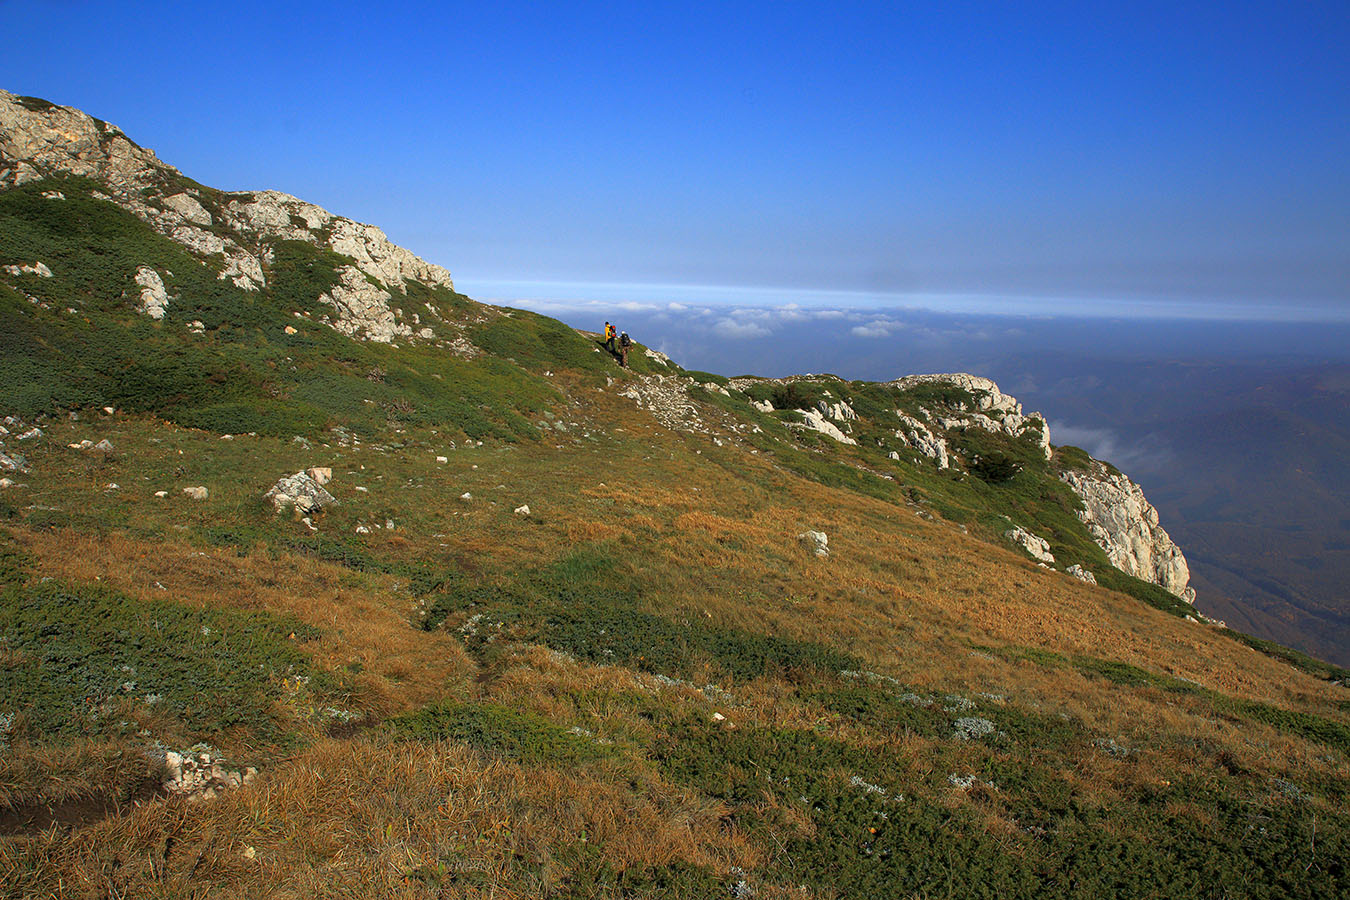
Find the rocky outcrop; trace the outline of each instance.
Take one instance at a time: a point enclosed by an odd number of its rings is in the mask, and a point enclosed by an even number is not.
[[[1004,537],[1023,548],[1036,560],[1047,563],[1054,563],[1055,559],[1050,550],[1048,542],[1019,526],[1015,526],[1004,533]]]
[[[161,276],[154,269],[141,265],[134,276],[134,281],[140,288],[140,311],[151,318],[157,320],[163,319],[170,302]]]
[[[912,417],[896,410],[904,428],[895,430],[895,437],[905,441],[907,445],[927,457],[936,461],[938,469],[947,469],[950,465],[950,455],[946,440],[936,435],[925,425]],[[898,459],[899,455],[895,453],[894,458]]]
[[[412,282],[454,290],[449,272],[392,243],[381,229],[347,219],[280,192],[224,193],[196,186],[175,169],[126,137],[119,128],[72,109],[0,91],[0,190],[55,175],[79,175],[98,181],[105,190],[94,195],[128,210],[217,269],[219,278],[251,292],[267,286],[266,267],[272,260],[271,244],[284,240],[303,241],[349,258],[351,264],[339,270],[340,284],[320,299],[334,308],[328,324],[348,336],[388,343],[396,339],[435,339],[434,322],[422,322],[420,312],[405,321],[389,301]],[[143,302],[142,310],[156,319],[162,317],[162,304]]]
[[[843,444],[856,445],[856,441],[841,431],[839,427],[832,423],[818,409],[804,409],[796,411],[802,415],[804,426],[821,433]]]
[[[1075,578],[1086,583],[1096,585],[1097,581],[1093,573],[1085,569],[1079,564],[1075,564],[1066,568],[1065,572]]]
[[[49,267],[39,260],[31,265],[27,265],[19,264],[0,267],[0,269],[12,276],[33,275],[43,278],[52,278],[53,274]]]
[[[970,395],[971,402],[960,401],[955,407],[957,415],[938,415],[925,408],[920,409],[931,424],[946,430],[975,427],[994,432],[1001,432],[1016,438],[1030,437],[1036,441],[1046,460],[1051,458],[1049,429],[1041,413],[1024,414],[1022,406],[1015,398],[1001,392],[996,383],[989,379],[964,373],[910,375],[889,383],[903,391],[926,385],[943,384],[955,386]]]
[[[1077,513],[1114,567],[1141,579],[1155,583],[1188,602],[1194,603],[1195,592],[1189,585],[1189,569],[1184,555],[1160,524],[1157,511],[1147,500],[1139,486],[1126,476],[1093,459],[1087,470],[1066,472],[1062,477],[1083,502],[1084,509]]]

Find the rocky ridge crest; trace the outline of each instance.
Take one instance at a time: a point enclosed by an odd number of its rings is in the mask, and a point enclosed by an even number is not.
[[[0,90],[0,190],[51,176],[70,175],[93,179],[104,189],[94,195],[127,210],[219,271],[218,277],[250,292],[264,288],[276,241],[300,241],[335,252],[351,261],[338,269],[339,283],[318,299],[333,310],[325,321],[337,330],[352,337],[386,343],[399,339],[434,339],[442,322],[432,308],[406,316],[390,302],[395,291],[404,293],[410,282],[454,290],[449,272],[392,243],[380,228],[352,221],[278,191],[222,193],[194,183],[154,153],[130,140],[119,128],[75,110]],[[166,307],[157,300],[141,304],[145,314],[162,319]],[[138,272],[138,283],[150,289],[155,279]]]

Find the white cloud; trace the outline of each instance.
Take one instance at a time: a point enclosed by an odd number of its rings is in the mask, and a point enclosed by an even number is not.
[[[1166,444],[1152,435],[1144,435],[1133,441],[1125,441],[1114,430],[1106,428],[1077,426],[1063,422],[1050,422],[1051,440],[1057,445],[1067,444],[1081,447],[1095,458],[1110,462],[1128,473],[1154,471],[1169,465],[1173,457],[1171,450]]]
[[[864,325],[854,326],[851,330],[852,334],[859,337],[870,338],[884,338],[890,336],[890,331],[886,323],[880,322],[872,322]]]
[[[714,325],[714,335],[736,338],[754,338],[765,337],[772,334],[772,329],[766,325],[755,321],[740,322],[727,316],[716,321]]]

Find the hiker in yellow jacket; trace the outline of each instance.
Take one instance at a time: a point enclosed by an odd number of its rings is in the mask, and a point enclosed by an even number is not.
[[[616,351],[615,345],[616,333],[615,327],[610,322],[605,322],[604,333],[606,349],[612,354]]]

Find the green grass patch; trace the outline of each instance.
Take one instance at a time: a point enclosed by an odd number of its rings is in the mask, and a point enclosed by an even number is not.
[[[546,764],[575,764],[603,756],[603,749],[583,736],[575,734],[532,712],[493,704],[441,702],[390,720],[386,723],[387,731],[397,739],[421,741],[456,740],[522,763]]]
[[[21,582],[10,562],[8,584],[0,595],[0,643],[10,663],[0,669],[0,697],[7,711],[20,711],[30,738],[48,740],[105,734],[127,727],[127,707],[142,707],[152,713],[169,713],[188,735],[204,738],[241,726],[266,741],[281,736],[271,707],[285,676],[311,674],[308,657],[297,644],[314,632],[298,623],[264,615],[220,608],[198,609],[169,600],[141,601],[99,585],[78,585],[49,580]]]

